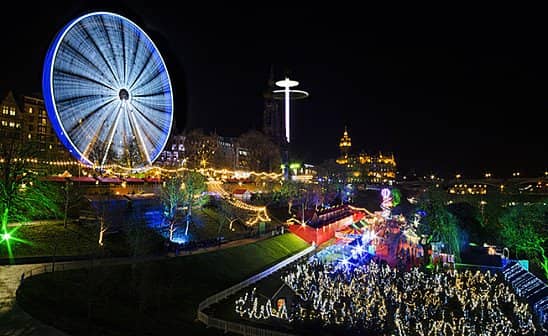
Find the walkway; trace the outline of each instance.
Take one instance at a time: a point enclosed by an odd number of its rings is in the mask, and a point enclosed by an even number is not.
[[[68,336],[66,333],[44,324],[26,313],[16,302],[16,291],[19,286],[22,273],[43,267],[47,268],[51,267],[51,263],[43,263],[39,264],[34,264],[12,265],[0,266],[0,335],[5,336]],[[263,239],[269,238],[271,236],[265,236],[257,238],[251,238],[233,241],[228,242],[219,246],[210,247],[188,252],[179,253],[180,257],[197,254],[211,252],[232,247],[244,245],[256,242]],[[136,260],[128,256],[123,258],[96,259],[93,265],[109,265],[130,264]],[[57,262],[54,267],[60,270],[66,267],[71,269],[89,267],[90,260],[80,260],[78,261]],[[170,259],[170,257],[162,255],[160,256],[150,256],[137,259],[138,262]]]

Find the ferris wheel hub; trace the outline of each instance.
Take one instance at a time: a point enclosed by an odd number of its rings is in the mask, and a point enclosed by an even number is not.
[[[130,96],[129,92],[124,88],[122,88],[119,92],[119,96],[120,100],[125,101],[129,100]]]

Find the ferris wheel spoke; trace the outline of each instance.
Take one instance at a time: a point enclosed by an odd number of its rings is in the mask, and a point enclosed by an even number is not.
[[[133,83],[136,79],[133,75],[137,67],[136,65],[138,58],[142,57],[138,55],[143,55],[143,51],[144,47],[141,41],[141,35],[137,34],[136,38],[130,38],[129,36],[135,37],[127,32],[126,31],[126,35],[130,41],[125,45],[129,47],[132,43],[133,47],[133,52],[128,50],[127,54],[133,56],[132,61],[127,63],[128,69],[127,79],[124,84],[128,87],[131,87],[130,82]],[[130,42],[134,41],[134,43]]]
[[[103,36],[108,47],[102,49],[107,51],[109,55],[105,55],[105,57],[108,61],[116,75],[119,84],[123,83],[122,78],[120,71],[119,64],[120,58],[115,56],[115,52],[114,45],[111,38],[110,33],[110,29],[108,29],[109,25],[105,21],[104,16],[99,16],[98,20],[102,23],[98,26],[102,32],[102,36]],[[117,20],[109,20],[111,24],[115,25]]]
[[[101,104],[95,104],[92,109],[88,109],[82,110],[77,107],[73,108],[72,111],[70,110],[65,111],[65,115],[73,117],[74,122],[68,130],[69,133],[72,133],[76,128],[85,126],[89,123],[93,123],[94,128],[98,126],[96,123],[96,119],[109,115],[106,113],[104,113],[105,108],[109,105],[116,101],[114,98],[107,101],[101,101]],[[75,113],[69,113],[73,111],[82,111],[79,115]]]
[[[147,163],[151,162],[149,154],[146,145],[142,136],[141,131],[139,127],[139,124],[136,122],[134,114],[130,112],[128,115],[129,115],[129,123],[132,130],[132,132],[135,136],[139,149],[141,153],[146,159]]]
[[[144,117],[144,114],[137,108],[134,110],[138,112],[137,113],[136,117],[134,114],[135,119],[138,121],[140,125],[146,126],[147,131],[145,134],[146,137],[151,144],[155,145],[155,141],[152,140],[152,137],[157,138],[163,134],[167,131],[155,122],[153,122],[148,118]]]
[[[104,48],[99,47],[98,43],[96,40],[84,25],[82,28],[87,35],[95,49],[104,62],[110,72],[112,76],[115,80],[117,85],[120,86],[119,79],[116,73],[112,67],[103,50]]]
[[[134,84],[133,89],[135,91],[143,91],[147,88],[150,88],[155,91],[160,91],[167,77],[164,72],[157,70],[149,74],[146,78],[145,76]]]
[[[56,69],[54,73],[54,75],[59,74],[62,76],[58,79],[59,83],[63,81],[63,76],[65,76],[65,78],[68,82],[72,82],[72,84],[76,83],[79,81],[86,81],[92,84],[98,85],[109,89],[114,90],[112,87],[94,78],[87,76],[87,75],[74,72],[68,69]]]
[[[90,59],[86,53],[79,50],[68,42],[58,51],[59,58],[64,60],[68,66],[79,69],[90,77],[92,77],[106,85],[112,88],[115,87],[114,78],[103,71],[95,62]],[[90,74],[94,74],[93,76]]]
[[[161,132],[165,132],[167,128],[160,126],[163,121],[161,117],[160,113],[154,113],[154,118],[149,117],[152,113],[144,113],[141,109],[136,106],[135,102],[133,105],[138,114],[141,119],[149,125],[154,126],[157,130]],[[156,111],[161,112],[160,110],[156,110]]]
[[[123,102],[117,112],[113,126],[110,129],[108,133],[108,139],[106,143],[106,148],[104,156],[101,163],[103,166],[105,163],[111,147],[114,136],[117,130],[120,117],[124,112],[124,106]]]
[[[88,147],[96,147],[95,143],[101,138],[104,132],[108,127],[109,121],[113,116],[115,111],[114,108],[117,103],[112,101],[110,104],[104,107],[102,112],[94,114],[94,118],[88,118],[86,122],[78,123],[79,127],[75,127],[68,133],[74,140],[75,144],[81,153],[88,152]],[[98,134],[98,137],[94,135]]]
[[[122,45],[121,51],[122,50],[123,70],[122,76],[121,80],[123,84],[123,86],[127,86],[126,80],[127,82],[127,71],[128,59],[126,51],[126,39],[123,26],[122,24],[119,30],[120,38]]]
[[[97,116],[97,120],[92,124],[90,125],[88,134],[92,134],[92,136],[85,148],[82,152],[84,156],[88,157],[90,152],[91,148],[95,147],[95,145],[100,138],[107,126],[108,128],[107,122],[116,110],[119,109],[120,103],[121,102],[117,102],[117,104],[111,104],[111,109],[106,111],[110,113],[105,113],[101,116]]]
[[[136,84],[139,80],[147,66],[151,60],[153,56],[152,54],[149,54],[147,57],[146,61],[142,64],[140,69],[139,70],[137,75],[133,81],[129,86],[129,90],[133,90]]]

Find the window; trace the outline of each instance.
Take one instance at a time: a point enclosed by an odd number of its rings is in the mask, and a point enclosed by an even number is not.
[[[32,137],[32,136],[29,132],[28,137],[29,141]]]
[[[1,125],[5,127],[8,126],[8,122],[6,120],[2,120],[1,123]]]
[[[33,125],[29,125],[29,131],[33,131],[34,130]]]
[[[46,111],[44,110],[40,110],[40,116],[46,116]]]
[[[2,113],[6,115],[9,113],[8,106],[5,106],[5,104],[2,108]]]
[[[41,120],[41,124],[44,125],[48,124],[47,123],[47,119],[46,118],[42,118]]]
[[[38,126],[38,132],[41,133],[45,133],[46,131],[46,127],[44,126]]]
[[[11,116],[15,116],[16,114],[16,112],[15,107],[10,107],[9,112],[9,113]]]
[[[17,122],[16,124],[16,128],[20,128],[21,127],[21,123]]]
[[[32,114],[33,112],[33,108],[31,107],[30,106],[28,112],[29,110],[29,114]]]
[[[15,128],[15,122],[11,121],[9,123],[9,127],[13,128],[14,126]]]

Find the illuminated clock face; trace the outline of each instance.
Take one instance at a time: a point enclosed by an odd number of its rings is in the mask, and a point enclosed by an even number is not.
[[[61,141],[77,159],[86,164],[105,166],[114,164],[134,168],[149,165],[160,155],[167,141],[173,122],[173,95],[171,83],[165,64],[157,48],[144,31],[131,21],[119,15],[105,12],[96,12],[79,17],[68,24],[59,32],[48,51],[44,65],[43,84],[44,99],[52,125]]]

